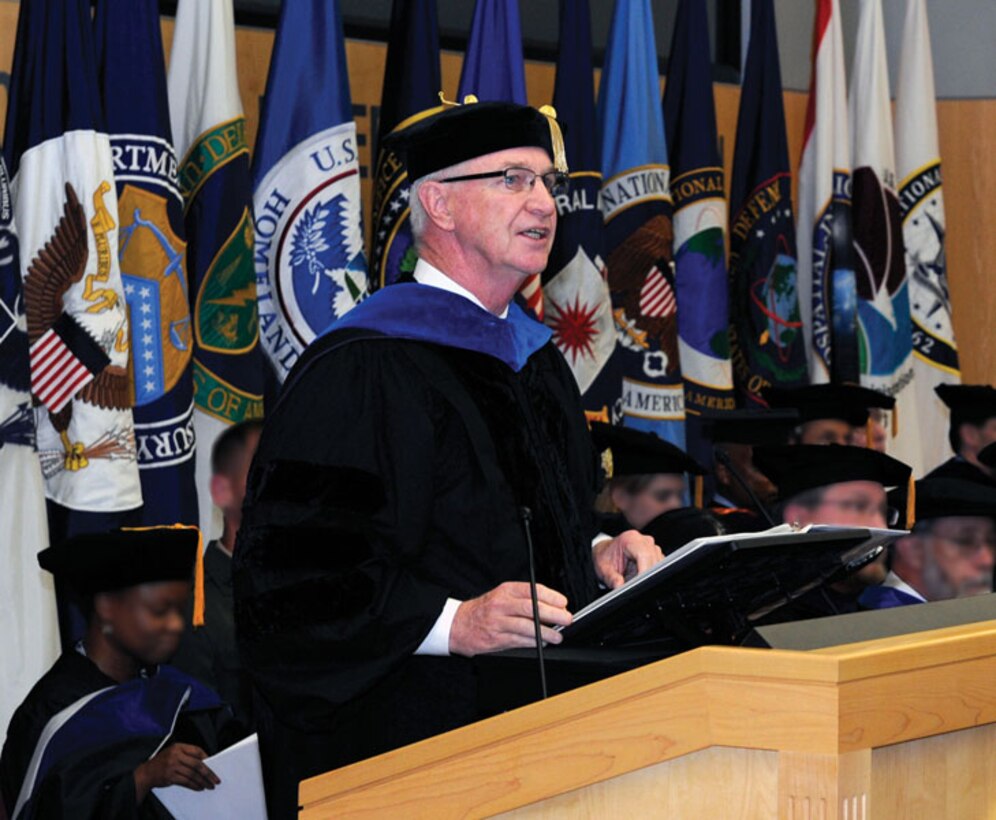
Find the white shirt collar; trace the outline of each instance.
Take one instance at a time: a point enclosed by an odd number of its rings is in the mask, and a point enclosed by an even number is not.
[[[416,264],[413,276],[416,282],[420,284],[441,289],[463,297],[485,310],[488,310],[483,304],[473,293],[427,262],[419,258]],[[498,317],[503,319],[507,318],[508,310],[507,306]]]
[[[882,584],[883,587],[889,587],[908,594],[926,602],[925,597],[904,581],[894,572],[890,570]]]

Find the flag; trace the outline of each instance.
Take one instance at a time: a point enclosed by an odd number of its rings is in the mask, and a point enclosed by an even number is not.
[[[912,360],[912,338],[909,295],[900,209],[896,191],[895,161],[888,74],[881,0],[861,0],[859,22],[850,85],[849,110],[853,172],[852,196],[855,275],[857,294],[860,384],[896,398],[893,432],[887,443],[888,452],[913,467],[915,474],[921,474],[920,437]]]
[[[180,0],[177,10],[167,85],[174,144],[180,160],[178,178],[184,201],[184,223],[187,240],[187,262],[194,341],[194,428],[196,436],[195,465],[200,525],[207,540],[220,534],[220,519],[210,499],[210,455],[215,438],[226,426],[263,415],[264,361],[259,349],[259,324],[253,256],[252,193],[243,112],[237,84],[233,12],[231,0]]]
[[[518,0],[477,0],[475,7],[471,30],[458,88],[458,101],[462,102],[467,95],[473,95],[482,101],[505,101],[525,105],[527,101]]]
[[[471,95],[482,101],[506,101],[523,105],[527,104],[518,0],[477,0],[468,44],[461,72],[457,100],[461,102]],[[544,317],[542,274],[535,274],[526,278],[519,291],[519,296],[525,306],[541,321]]]
[[[0,641],[0,654],[5,660],[0,666],[0,736],[4,735],[11,716],[29,690],[58,656],[59,641],[54,590],[50,574],[40,569],[35,556],[49,544],[43,480],[35,444],[35,425],[30,392],[29,345],[19,263],[17,236],[13,220],[13,209],[5,164],[0,156],[0,484],[4,489],[4,499],[0,507],[0,557],[4,570],[0,575],[0,594],[4,613]]]
[[[597,103],[598,128],[601,140],[602,208],[605,225],[604,241],[615,323],[620,329],[622,386],[621,411],[625,425],[650,431],[679,446],[684,446],[684,399],[678,348],[676,288],[672,260],[671,196],[669,190],[669,172],[652,17],[649,0],[616,0]]]
[[[557,198],[558,226],[544,279],[544,320],[553,332],[553,338],[576,377],[586,411],[594,419],[608,422],[620,393],[619,374],[608,365],[616,348],[616,335],[602,247],[603,218],[597,202],[601,183],[599,140],[596,125],[589,0],[560,0],[559,47],[553,103],[564,130],[565,149],[571,178],[569,194]]]
[[[670,190],[674,204],[673,233],[680,365],[684,382],[686,421],[686,451],[707,464],[711,457],[711,445],[698,422],[701,411],[733,410],[735,406],[730,358],[728,293],[725,248],[726,209],[724,174],[718,146],[706,6],[699,0],[680,0],[677,13],[662,106],[671,173]]]
[[[370,271],[374,286],[387,286],[414,269],[417,256],[414,249],[409,221],[410,210],[408,204],[410,185],[403,162],[394,151],[382,147],[384,138],[398,126],[411,124],[410,118],[437,105],[441,88],[438,24],[435,0],[394,0],[390,28],[378,132],[377,161],[374,178],[373,231]]]
[[[172,145],[164,57],[156,0],[98,0],[95,17],[98,75],[111,146],[119,213],[118,256],[130,318],[136,440],[143,499],[142,524],[199,523],[194,473],[193,387],[192,374],[193,332],[191,326],[182,197],[178,188],[176,155]]]
[[[256,241],[255,260],[259,291],[261,341],[281,381],[310,342],[367,295],[368,285],[361,216],[358,145],[350,95],[341,20],[337,0],[307,0],[282,5],[267,82],[253,164]]]
[[[142,505],[132,412],[132,387],[129,370],[130,334],[118,258],[119,226],[111,147],[102,119],[89,0],[33,0],[21,4],[4,142],[5,158],[12,177],[13,215],[19,231],[20,260],[29,342],[38,448],[49,505],[50,536],[53,542],[83,531],[97,531],[135,520],[129,513]]]
[[[814,28],[811,76],[799,175],[797,244],[800,305],[811,382],[857,382],[859,378],[856,332],[856,296],[851,244],[850,159],[846,96],[840,16],[837,0],[817,0]]]
[[[744,407],[765,406],[759,392],[768,385],[801,386],[808,382],[806,355],[801,330],[797,274],[795,230],[791,197],[791,181],[773,0],[753,0],[750,9],[750,36],[742,84],[730,192],[729,264],[731,357],[738,405]]]
[[[921,429],[924,433],[921,443],[923,471],[930,471],[950,456],[946,439],[938,433],[949,428],[949,411],[934,392],[935,385],[961,382],[958,357],[953,329],[946,266],[943,191],[937,132],[933,67],[925,0],[908,0],[903,31],[895,114],[896,138],[896,164],[911,305],[914,379]]]

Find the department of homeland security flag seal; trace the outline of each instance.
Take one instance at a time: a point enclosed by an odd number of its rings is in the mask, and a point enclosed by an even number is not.
[[[325,0],[282,4],[254,159],[255,262],[261,342],[282,381],[309,343],[368,294],[368,287],[361,221],[360,182],[356,129],[353,123],[339,4]],[[311,86],[326,90],[321,98],[308,97],[302,92]],[[301,43],[317,44],[303,49]]]

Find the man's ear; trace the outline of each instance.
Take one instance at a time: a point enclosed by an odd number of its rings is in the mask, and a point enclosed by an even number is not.
[[[419,199],[428,217],[438,229],[445,231],[452,231],[456,225],[451,210],[450,196],[451,192],[443,183],[430,180],[422,183],[418,192]]]
[[[212,474],[210,481],[210,492],[213,503],[218,507],[223,510],[227,509],[232,503],[234,495],[230,479],[226,476],[218,474]]]
[[[732,474],[724,464],[717,462],[715,466],[714,472],[718,483],[724,486],[731,486],[733,482]]]
[[[900,564],[921,574],[925,561],[925,552],[927,545],[922,537],[917,535],[909,535],[897,540],[894,545],[895,557]]]
[[[108,594],[102,592],[94,595],[93,602],[93,610],[99,620],[105,623],[112,619],[113,602],[111,598]]]

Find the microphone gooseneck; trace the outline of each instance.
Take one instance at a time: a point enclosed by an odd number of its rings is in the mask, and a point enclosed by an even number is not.
[[[537,657],[539,668],[542,697],[546,699],[548,695],[543,644],[538,602],[537,585],[535,574],[535,564],[533,544],[531,533],[531,510],[524,505],[519,510],[528,549],[529,579],[532,607],[532,612],[537,651]]]

